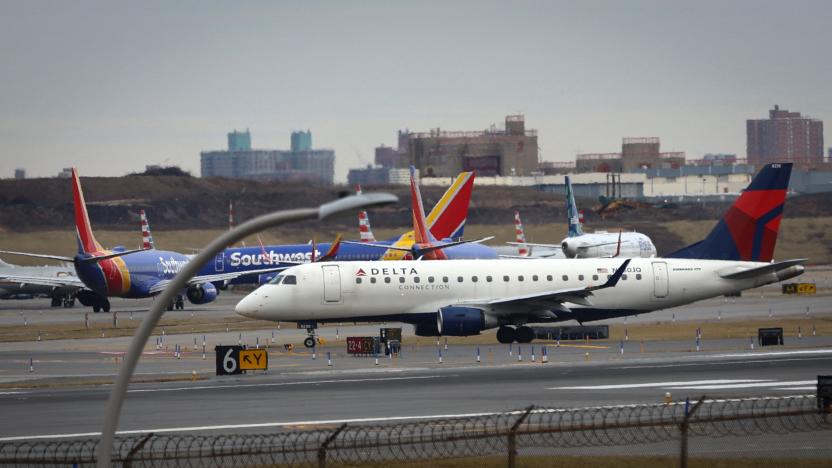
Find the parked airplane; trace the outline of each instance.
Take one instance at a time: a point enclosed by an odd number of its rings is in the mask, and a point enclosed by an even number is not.
[[[76,293],[85,287],[75,274],[74,268],[70,266],[24,266],[12,265],[0,260],[0,298],[6,298],[18,296],[46,295],[51,297],[53,307],[63,306],[68,308],[74,306]]]
[[[473,241],[455,240],[450,239],[439,241],[433,236],[428,228],[419,186],[416,180],[415,167],[410,166],[410,183],[412,206],[413,228],[413,241],[410,246],[406,247],[393,246],[365,241],[356,242],[350,241],[344,241],[345,244],[365,245],[381,249],[405,252],[408,259],[446,260],[451,258],[444,250],[467,244],[477,244],[493,238],[489,237]],[[481,249],[491,250],[488,246]],[[479,256],[475,258],[484,258],[484,256]]]
[[[440,262],[338,262],[316,265],[301,265],[285,270],[271,282],[246,296],[235,308],[238,313],[247,317],[277,321],[399,321],[415,325],[417,335],[469,336],[498,327],[497,338],[500,343],[529,342],[534,339],[534,330],[526,324],[575,320],[581,323],[615,317],[635,315],[687,304],[707,298],[730,294],[795,277],[803,273],[802,259],[769,263],[777,231],[791,168],[790,164],[772,164],[763,168],[752,183],[749,191],[740,197],[705,242],[699,244],[698,252],[707,258],[723,259],[653,258],[618,259],[611,258],[549,260],[545,259],[459,260]],[[723,221],[731,233],[752,233],[735,236],[720,234]],[[759,254],[753,262],[743,257],[749,252]]]
[[[284,268],[311,261],[313,257],[321,259],[321,251],[330,253],[328,257],[335,261],[388,260],[419,258],[421,250],[413,248],[415,240],[414,233],[411,231],[387,241],[367,242],[341,241],[340,247],[329,243],[322,243],[313,248],[308,244],[270,245],[245,248],[229,248],[217,255],[213,264],[207,265],[201,270],[201,274],[209,275],[235,271],[245,271],[259,268],[265,265]],[[441,247],[448,258],[462,259],[497,258],[496,252],[488,247],[477,243],[450,241],[462,235],[473,188],[474,174],[470,172],[463,172],[455,180],[438,202],[426,219],[426,225],[435,239],[443,239]],[[265,284],[278,274],[274,271],[256,276],[249,276],[232,282],[232,284],[247,283]]]
[[[105,250],[95,238],[90,223],[77,170],[72,170],[74,208],[78,246],[78,253],[73,257],[5,251],[0,252],[69,262],[73,262],[77,278],[71,277],[61,284],[74,285],[79,278],[87,288],[78,292],[77,299],[84,305],[93,307],[94,312],[110,311],[109,297],[140,298],[151,297],[161,292],[190,258],[178,252],[149,249],[126,250],[123,246]],[[275,269],[267,268],[258,270],[195,276],[190,282],[184,293],[193,304],[203,304],[213,301],[218,291],[212,283],[231,280],[244,275],[266,273]],[[8,279],[22,281],[22,277],[8,275]],[[56,285],[55,281],[43,281],[39,284]],[[30,278],[25,281],[35,283]]]
[[[567,205],[568,235],[559,245],[549,244],[521,243],[532,250],[528,256],[535,257],[558,258],[554,251],[560,250],[565,258],[591,258],[619,256],[624,257],[642,257],[647,258],[656,256],[657,252],[652,240],[642,233],[625,231],[619,232],[596,231],[593,233],[584,233],[582,229],[578,210],[574,198],[573,190],[569,176],[564,176],[567,190]],[[509,244],[517,245],[517,242]]]

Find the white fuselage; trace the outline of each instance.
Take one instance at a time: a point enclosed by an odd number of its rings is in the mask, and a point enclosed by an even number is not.
[[[326,320],[432,313],[443,307],[464,304],[486,304],[492,300],[559,291],[603,284],[625,259],[619,258],[566,260],[530,259],[419,261],[359,262],[337,262],[306,264],[287,269],[281,276],[294,276],[293,284],[268,284],[257,289],[237,305],[237,312],[248,317],[270,320]],[[652,258],[634,258],[628,266],[625,275],[616,286],[595,291],[588,299],[590,306],[565,302],[561,305],[569,310],[629,311],[626,315],[663,309],[779,281],[774,272],[743,279],[724,279],[720,275],[761,266],[766,264],[750,262]],[[486,305],[483,310],[497,317],[535,315],[548,307],[513,302],[496,306]]]
[[[656,249],[649,236],[636,232],[620,232],[620,252],[618,252],[619,246],[619,233],[599,231],[601,232],[583,234],[579,236],[564,238],[561,243],[564,255],[568,258],[590,258],[611,257],[615,256],[625,258],[648,258],[655,257],[657,253]]]

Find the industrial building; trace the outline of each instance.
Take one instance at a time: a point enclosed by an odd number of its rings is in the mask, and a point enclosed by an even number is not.
[[[640,169],[663,168],[676,168],[685,164],[685,152],[660,152],[660,139],[656,137],[638,138],[629,138],[625,137],[622,141],[622,151],[618,153],[601,153],[577,154],[575,168],[579,172],[629,172]]]
[[[311,131],[296,131],[291,134],[291,150],[252,149],[250,131],[240,132],[235,131],[228,134],[228,150],[201,152],[201,177],[220,177],[250,179],[311,182],[329,185],[333,185],[335,152],[329,149],[313,149]]]
[[[772,162],[794,162],[797,167],[809,168],[820,166],[823,162],[823,121],[803,116],[798,112],[791,112],[776,105],[769,112],[769,119],[747,119],[747,158],[750,163],[760,165]]]
[[[538,148],[537,131],[525,129],[524,115],[510,115],[505,118],[505,129],[493,127],[482,131],[444,131],[437,128],[427,132],[419,132],[399,131],[399,159],[396,165],[399,169],[413,164],[424,177],[443,177],[455,175],[462,171],[476,170],[480,176],[522,176],[529,175],[538,170]]]

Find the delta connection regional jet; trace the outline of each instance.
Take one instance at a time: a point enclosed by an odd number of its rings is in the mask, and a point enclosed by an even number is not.
[[[785,280],[803,274],[805,259],[771,262],[792,165],[783,163],[765,166],[705,240],[676,253],[676,258],[649,258],[454,260],[439,262],[338,262],[300,265],[286,270],[272,281],[245,297],[235,308],[238,313],[248,317],[277,321],[399,321],[415,325],[417,335],[467,336],[498,327],[497,338],[500,343],[529,342],[534,339],[534,330],[525,324],[571,320],[582,322],[651,312]]]

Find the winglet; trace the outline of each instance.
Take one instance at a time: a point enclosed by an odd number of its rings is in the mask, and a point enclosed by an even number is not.
[[[96,240],[93,234],[78,173],[76,169],[72,167],[73,200],[74,204],[74,211],[79,249],[79,253],[84,254],[104,250]]]
[[[608,279],[604,284],[597,286],[591,286],[586,289],[591,291],[608,288],[616,286],[619,281],[625,272],[631,260],[632,259],[626,259],[622,264]]]

